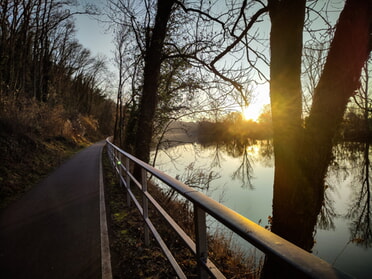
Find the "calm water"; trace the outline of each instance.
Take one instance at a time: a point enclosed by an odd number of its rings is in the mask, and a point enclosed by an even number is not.
[[[208,175],[212,174],[214,178],[211,182],[208,190],[203,190],[207,195],[220,202],[262,226],[269,226],[268,217],[272,214],[271,210],[273,194],[273,156],[271,143],[267,141],[257,141],[248,146],[241,146],[236,144],[203,146],[199,144],[187,144],[169,148],[161,151],[157,156],[156,167],[183,181],[192,181],[201,173]],[[346,144],[335,147],[336,160],[331,165],[326,182],[328,186],[326,193],[326,205],[323,209],[323,218],[318,223],[315,233],[316,242],[313,249],[313,253],[347,273],[359,278],[372,278],[372,198],[370,186],[366,182],[366,159],[370,158],[371,152],[369,146],[354,144]],[[367,174],[370,184],[372,171],[370,165]]]

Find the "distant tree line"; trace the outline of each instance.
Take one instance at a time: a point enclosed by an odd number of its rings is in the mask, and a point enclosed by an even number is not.
[[[221,119],[217,121],[206,120],[198,122],[197,131],[197,138],[200,143],[209,143],[228,142],[232,140],[239,140],[243,141],[249,139],[271,139],[273,135],[272,126],[271,113],[269,110],[263,112],[260,116],[257,122],[252,120],[245,120],[240,112],[232,112]],[[341,141],[351,141],[370,142],[372,138],[372,119],[370,118],[364,119],[357,109],[351,107],[345,116],[338,135],[337,139]]]
[[[93,118],[89,122],[98,121],[95,128],[101,127],[103,133],[110,134],[111,130],[110,123],[112,119],[111,110],[113,102],[107,99],[102,84],[106,70],[104,59],[92,56],[89,50],[84,48],[75,38],[74,15],[78,13],[71,12],[72,1],[38,0],[1,0],[0,5],[0,103],[2,122],[17,122],[17,116],[22,114],[24,118],[37,118],[34,114],[40,114],[41,106],[43,107],[43,111],[58,112],[54,124],[66,127],[58,127],[61,132],[69,126],[74,126],[74,122],[79,122],[78,115],[89,115]],[[28,108],[30,115],[25,117],[26,108],[33,107],[32,112]],[[51,118],[46,113],[43,118]],[[22,117],[18,117],[19,122]],[[54,135],[59,133],[54,131]]]
[[[232,112],[227,115],[220,121],[215,122],[207,121],[202,121],[198,123],[197,136],[200,143],[223,142],[229,142],[233,140],[244,141],[248,139],[268,139],[272,138],[272,126],[270,110],[265,110],[260,116],[257,122],[250,120],[245,120],[240,112]]]

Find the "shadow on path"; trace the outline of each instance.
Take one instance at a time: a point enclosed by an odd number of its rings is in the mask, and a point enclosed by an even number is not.
[[[19,200],[0,213],[0,278],[101,278],[100,203],[99,189],[100,173],[100,166],[101,153],[105,142],[101,142],[83,150],[56,170],[52,174],[26,194]]]

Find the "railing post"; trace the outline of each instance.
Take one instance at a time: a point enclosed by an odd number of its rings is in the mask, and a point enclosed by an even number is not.
[[[205,263],[207,262],[208,254],[207,235],[206,224],[206,215],[205,211],[200,208],[194,203],[194,222],[195,226],[196,248],[196,257],[198,266],[199,278],[208,278],[208,274],[204,267],[205,266],[201,263]]]
[[[122,160],[122,155],[123,154],[119,153],[117,164],[117,166],[119,169],[119,182],[120,188],[123,188],[123,183],[122,179],[123,175]]]
[[[109,151],[110,162],[113,167],[115,167],[114,159],[113,148],[111,145],[108,145]]]
[[[129,171],[130,173],[129,167],[130,163],[129,158],[125,156],[125,166],[126,174],[125,178],[126,180],[127,196],[127,206],[130,207],[131,205],[131,197],[129,193],[130,191],[130,180]]]
[[[121,178],[120,180],[121,172],[121,165],[120,167],[121,162],[120,157],[121,159],[121,153],[117,150],[115,149],[114,161],[115,167],[117,171],[117,176],[119,179],[119,184],[121,187]]]
[[[120,154],[117,149],[114,149],[114,154],[113,152],[114,158],[113,156],[114,162],[113,162],[114,164],[116,169],[118,169],[118,153]],[[118,173],[117,173],[118,175],[120,174]]]
[[[147,179],[146,170],[142,168],[141,169],[141,180],[143,200],[143,216],[144,220],[147,220],[148,218],[148,200],[145,194],[147,191]],[[149,246],[149,229],[145,221],[144,226],[144,231],[145,245],[148,246]]]

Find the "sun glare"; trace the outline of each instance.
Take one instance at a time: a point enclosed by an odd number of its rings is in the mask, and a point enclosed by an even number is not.
[[[261,108],[254,106],[249,106],[242,109],[242,114],[244,119],[247,120],[257,121],[261,111]]]

